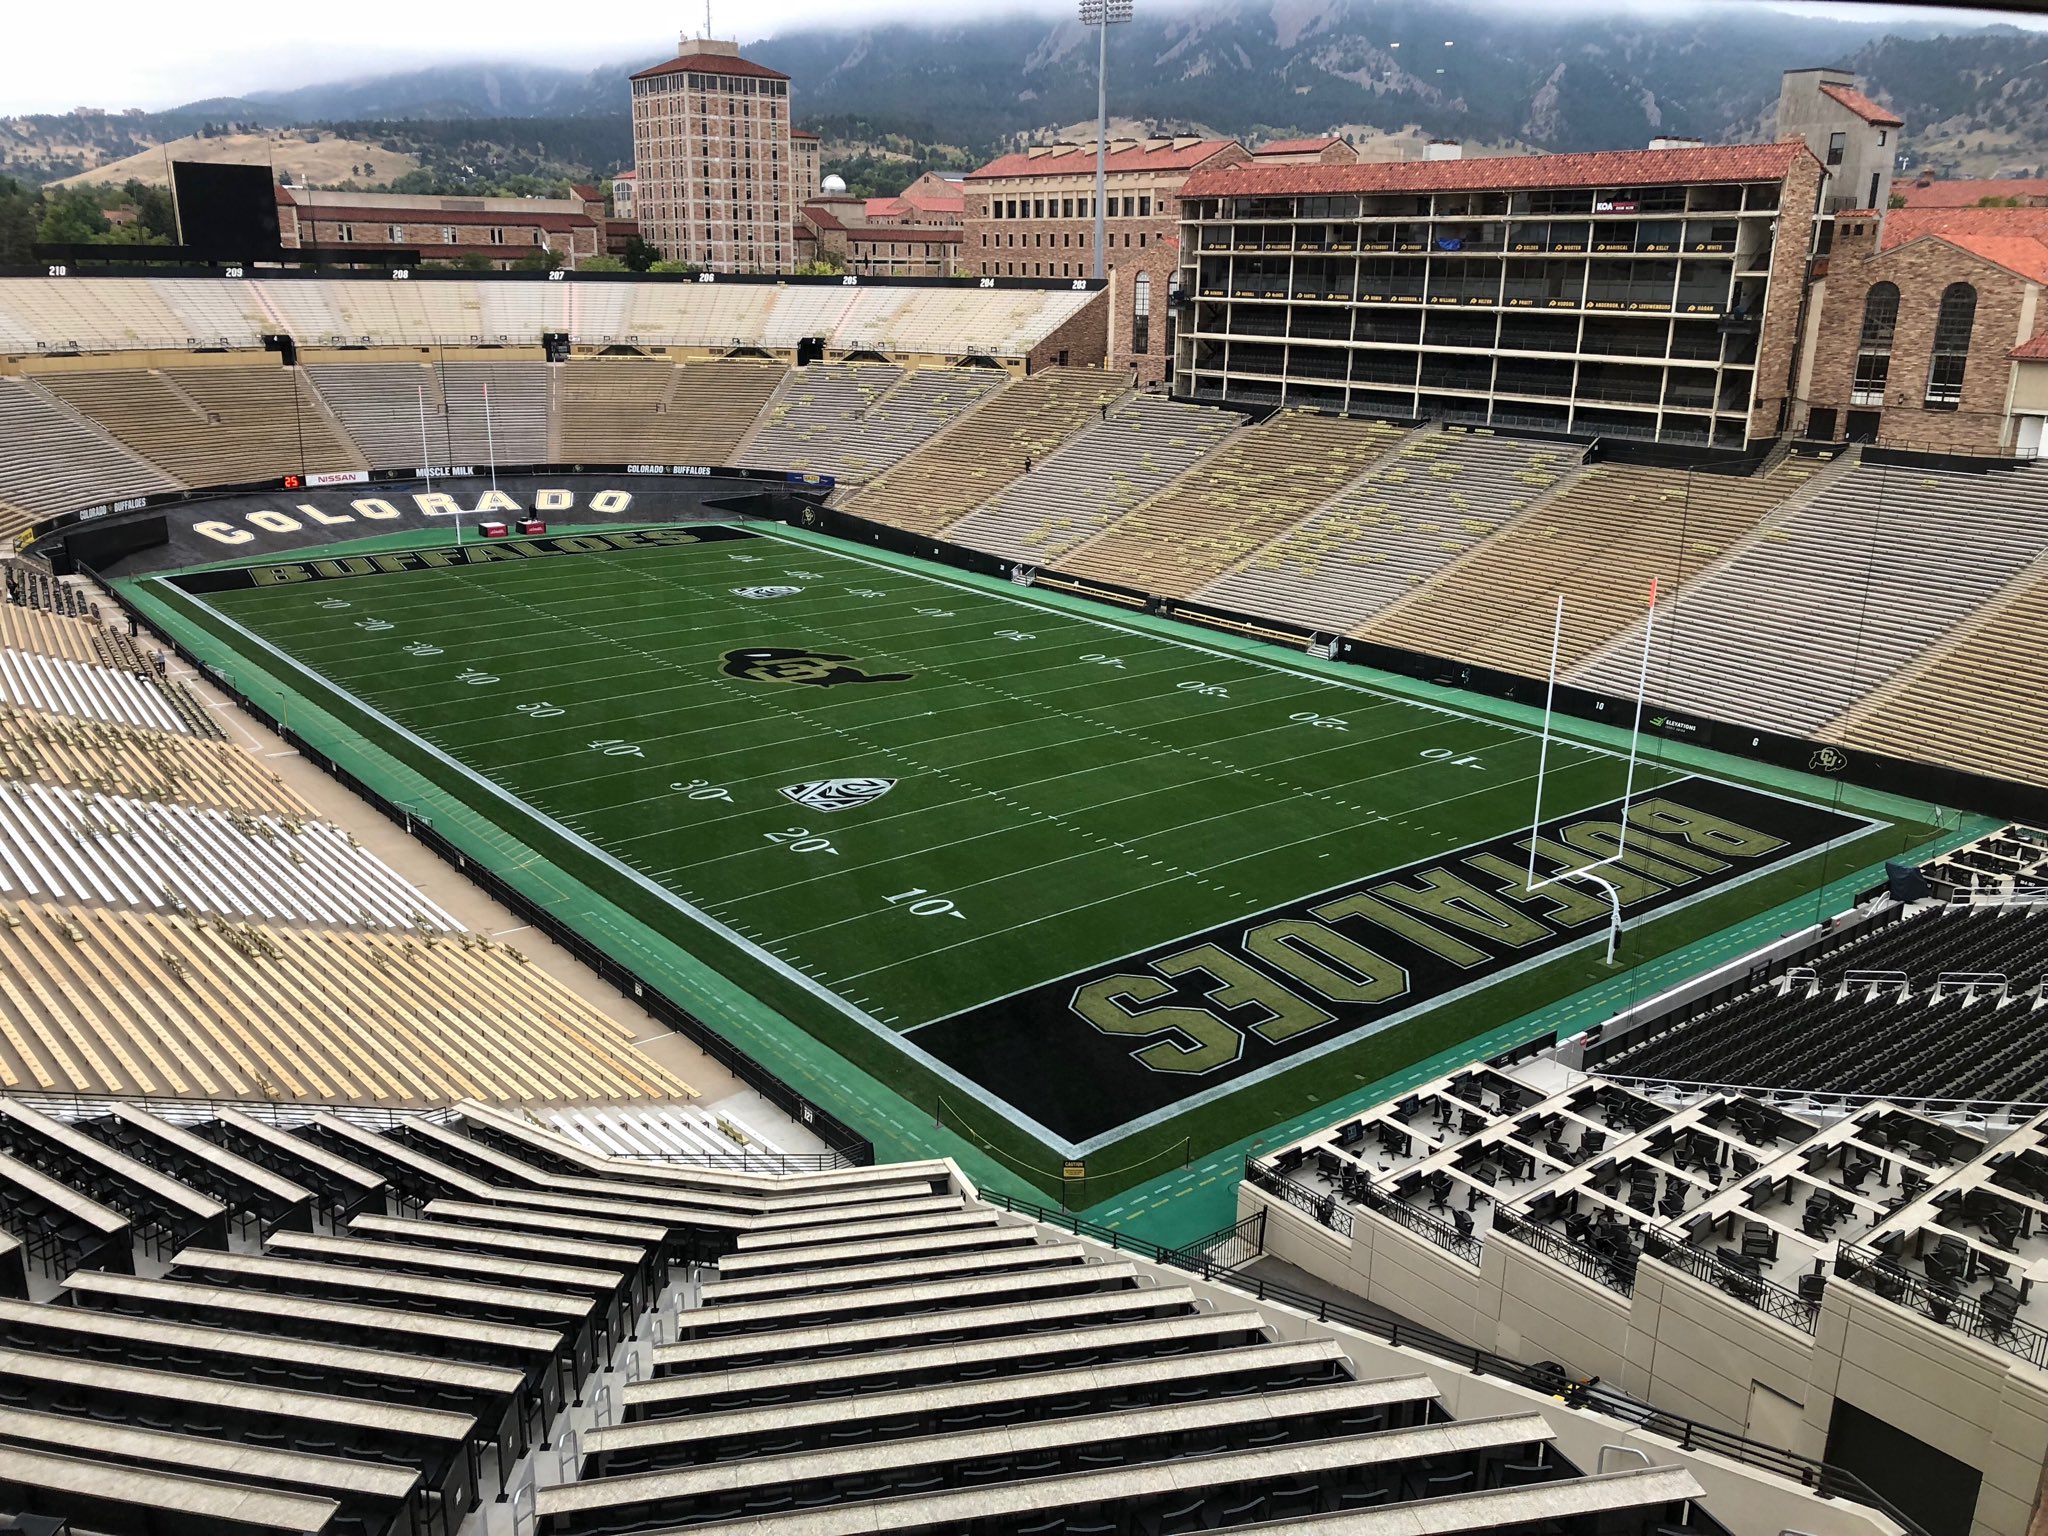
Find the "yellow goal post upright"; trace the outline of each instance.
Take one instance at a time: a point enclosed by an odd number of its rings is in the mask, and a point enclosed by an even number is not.
[[[1596,873],[1601,869],[1625,861],[1629,822],[1628,818],[1637,766],[1657,608],[1658,578],[1652,577],[1648,593],[1643,646],[1628,753],[1624,790],[1618,817],[1620,833],[1614,855],[1537,879],[1536,860],[1542,820],[1543,792],[1550,744],[1566,597],[1560,592],[1556,599],[1529,844],[1529,859],[1525,890],[1530,893],[1574,878],[1601,889],[1610,900],[1611,914],[1605,964],[1616,965],[1623,928],[1621,895],[1613,882]]]

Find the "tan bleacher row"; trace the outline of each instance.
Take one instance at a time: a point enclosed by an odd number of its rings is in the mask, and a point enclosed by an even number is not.
[[[106,657],[97,642],[103,633],[101,627],[88,621],[8,602],[0,602],[0,648],[35,652],[89,665],[104,664]]]
[[[1068,552],[1143,503],[1224,443],[1240,419],[1231,413],[1150,395],[1130,396],[998,496],[946,530],[948,540],[1035,564],[1056,565]]]
[[[426,1103],[471,1096],[497,1101],[694,1097],[688,1085],[633,1049],[630,1029],[590,1006],[511,949],[483,939],[238,925],[165,914],[15,901],[0,903],[0,1084],[76,1092]]]
[[[416,468],[440,437],[444,410],[439,372],[425,363],[309,363],[306,372],[372,469]],[[422,393],[426,419],[424,433],[421,418]],[[443,462],[437,453],[430,462]]]
[[[1996,778],[2048,786],[2048,730],[2038,723],[2041,701],[2048,698],[2048,590],[2048,561],[2036,561],[2020,578],[1928,652],[1819,733],[1820,738],[1895,757],[1943,764]]]
[[[219,485],[272,478],[285,473],[350,471],[367,467],[298,370],[255,366],[42,374],[38,381],[70,406],[95,421],[137,453],[189,485]]]
[[[821,338],[829,353],[881,348],[938,356],[975,354],[1025,356],[1100,295],[1076,290],[761,284],[659,281],[595,284],[485,281],[424,276],[406,284],[377,279],[239,280],[132,278],[0,279],[0,352],[171,350],[199,346],[257,350],[266,334],[288,333],[303,345],[540,345],[544,333],[566,334],[578,346],[625,344],[790,350],[806,339]]]
[[[720,465],[730,462],[784,376],[782,368],[757,362],[720,361],[679,366],[653,359],[607,359],[568,362],[556,390],[554,457],[560,462],[611,463],[650,462]]]
[[[2048,547],[2048,473],[2034,467],[1967,473],[1862,463],[1830,477],[1810,500],[1788,509],[1711,571],[1704,572],[1659,618],[1651,666],[1653,702],[1801,736],[1809,735],[1902,669],[1999,591]],[[1633,690],[1642,640],[1633,628],[1581,671],[1577,680],[1610,691]]]
[[[1420,433],[1318,512],[1196,595],[1205,601],[1243,612],[1272,616],[1340,634],[1413,591],[1547,493],[1575,469],[1581,452],[1572,446],[1498,437],[1488,431],[1451,430]]]
[[[0,500],[26,514],[44,516],[113,500],[178,489],[177,482],[28,380],[0,376]],[[0,529],[0,533],[13,533],[25,518],[8,518],[15,526]]]
[[[1172,486],[1069,555],[1061,566],[1072,573],[1136,586],[1168,596],[1186,597],[1285,531],[1367,469],[1402,438],[1401,428],[1291,410],[1239,433]]]
[[[1813,471],[1802,461],[1789,460],[1764,475],[1730,476],[1609,463],[1592,466],[1559,494],[1513,522],[1416,593],[1384,610],[1354,632],[1373,641],[1541,678],[1548,670],[1557,594],[1567,598],[1559,671],[1569,671],[1622,633],[1644,613],[1653,576],[1666,598],[1742,540],[1784,499],[1800,490]]]
[[[926,533],[936,533],[1000,491],[1087,426],[1128,392],[1123,381],[1093,370],[1051,369],[1024,379],[990,397],[846,501],[845,510],[859,516]]]
[[[892,365],[860,363],[815,365],[791,371],[776,392],[739,462],[745,466],[773,470],[828,473],[850,446],[862,417],[903,377],[903,371]]]
[[[439,365],[445,413],[441,423],[429,423],[429,445],[440,461],[452,464],[537,464],[550,461],[552,371],[543,360],[452,360]]]
[[[227,743],[102,722],[83,720],[0,705],[0,777],[37,781],[68,788],[149,800],[174,800],[213,808],[296,818],[311,816],[311,811],[278,777],[247,751]]]
[[[450,931],[461,927],[419,891],[339,828],[325,822],[249,816],[229,811],[64,789],[38,781],[0,782],[0,891],[273,920]]]

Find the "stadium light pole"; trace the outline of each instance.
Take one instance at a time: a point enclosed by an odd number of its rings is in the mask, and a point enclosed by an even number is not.
[[[1093,239],[1094,243],[1093,278],[1099,281],[1106,277],[1106,169],[1109,120],[1106,83],[1107,39],[1110,25],[1131,22],[1134,0],[1081,0],[1080,17],[1083,24],[1097,28],[1099,39],[1098,62],[1098,142],[1096,162]]]

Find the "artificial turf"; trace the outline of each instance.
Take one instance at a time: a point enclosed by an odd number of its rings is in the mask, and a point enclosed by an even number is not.
[[[523,546],[532,556],[384,572],[368,557],[223,577],[162,591],[171,606],[321,705],[354,715],[367,736],[862,1068],[1044,1183],[1070,1155],[1140,1177],[1177,1146],[1216,1146],[1575,991],[1601,972],[1593,920],[1501,967],[1411,966],[1404,1008],[1328,1008],[1275,1029],[1258,997],[1229,994],[1214,969],[1094,1009],[1097,1020],[1208,1001],[1236,1058],[1190,1057],[1188,1034],[1149,1020],[1111,1034],[1067,1006],[1081,981],[1131,972],[1261,915],[1300,921],[1303,900],[1396,872],[1426,877],[1481,843],[1507,855],[1529,827],[1541,742],[1524,727],[1288,664],[1282,659],[773,532],[700,528],[622,549],[597,538]],[[1927,829],[1792,807],[1781,813],[1811,834],[1734,882],[1635,928],[1628,957],[1638,960],[1760,911],[1807,884],[1807,858],[1829,837],[1850,843],[1836,870],[1908,847]],[[1629,765],[1614,751],[1559,735],[1550,742],[1543,785],[1545,823],[1621,799]],[[1643,761],[1631,784],[1639,801],[1662,791],[1777,816],[1786,802],[1694,778],[1676,764]]]

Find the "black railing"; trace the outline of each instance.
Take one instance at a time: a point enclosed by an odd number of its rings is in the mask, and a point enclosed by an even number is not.
[[[1637,1255],[1632,1252],[1625,1255],[1605,1255],[1564,1238],[1497,1208],[1493,1218],[1493,1230],[1546,1256],[1624,1297],[1633,1296]]]
[[[1716,1256],[1652,1233],[1645,1236],[1644,1255],[1683,1271],[1775,1319],[1810,1335],[1816,1332],[1820,1305],[1742,1268],[1724,1262]]]
[[[2048,1368],[2048,1332],[2020,1320],[1989,1315],[1979,1299],[1943,1291],[1908,1273],[1897,1261],[1874,1251],[1844,1244],[1838,1254],[1835,1267],[1837,1276],[1974,1339],[1986,1342],[2039,1368]]]
[[[735,1149],[729,1152],[720,1151],[604,1154],[623,1162],[698,1168],[719,1172],[786,1174],[833,1172],[861,1166],[836,1150],[813,1153],[790,1153],[763,1148]]]
[[[1570,1408],[1594,1411],[1675,1444],[1683,1451],[1711,1454],[1798,1484],[1825,1498],[1842,1498],[1877,1510],[1897,1523],[1908,1536],[1927,1536],[1925,1529],[1904,1515],[1853,1474],[1821,1461],[1656,1409],[1603,1385],[1577,1383],[1553,1363],[1527,1364],[1465,1344],[1440,1333],[1294,1289],[1243,1271],[1239,1265],[1263,1251],[1263,1212],[1188,1246],[1171,1249],[1100,1226],[1073,1215],[996,1193],[984,1192],[983,1198],[1000,1207],[1127,1252],[1191,1272],[1206,1282],[1225,1285],[1264,1303],[1280,1305],[1322,1323],[1340,1326],[1393,1347],[1425,1354],[1481,1376],[1490,1376],[1561,1400]],[[1223,1246],[1250,1251],[1230,1264],[1220,1263],[1214,1253]]]
[[[1353,1223],[1350,1211],[1341,1204],[1335,1194],[1321,1194],[1289,1178],[1275,1169],[1247,1156],[1243,1173],[1246,1181],[1300,1210],[1321,1225],[1349,1239],[1353,1234]]]

